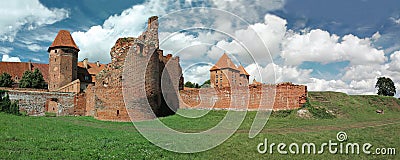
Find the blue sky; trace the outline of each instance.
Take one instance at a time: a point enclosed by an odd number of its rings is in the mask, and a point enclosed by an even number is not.
[[[47,49],[60,29],[68,29],[80,48],[79,60],[88,57],[90,61],[110,62],[109,52],[118,37],[136,37],[145,30],[147,18],[153,15],[160,16],[160,38],[163,43],[159,45],[165,52],[180,56],[186,80],[202,83],[209,78],[208,71],[211,64],[216,62],[223,52],[228,52],[237,64],[241,64],[258,80],[267,83],[290,81],[309,86],[309,90],[329,90],[355,94],[375,94],[376,77],[385,76],[392,78],[400,89],[400,8],[400,2],[395,0],[334,0],[257,0],[252,2],[244,0],[225,1],[211,0],[182,0],[178,2],[157,0],[130,1],[126,0],[72,0],[68,1],[62,0],[16,0],[11,2],[2,0],[0,7],[0,13],[4,16],[0,17],[0,53],[3,61],[31,61],[39,63],[47,63],[48,59]],[[195,7],[206,7],[201,9]]]

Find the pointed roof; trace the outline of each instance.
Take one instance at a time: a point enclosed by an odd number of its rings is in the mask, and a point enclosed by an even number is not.
[[[66,47],[73,48],[79,51],[79,49],[73,39],[69,31],[65,30],[60,30],[57,35],[55,39],[51,45],[48,49],[48,53],[51,49],[58,47]]]
[[[228,68],[232,69],[237,70],[237,67],[236,66],[231,60],[226,53],[224,53],[214,66],[210,69],[210,71],[219,69]]]
[[[240,75],[245,74],[243,75],[250,76],[250,75],[245,69],[241,64],[238,68],[239,72],[240,70]]]

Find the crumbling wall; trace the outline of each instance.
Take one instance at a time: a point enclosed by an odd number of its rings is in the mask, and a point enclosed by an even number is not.
[[[168,107],[161,91],[161,76],[164,70],[165,65],[171,61],[174,65],[168,68],[168,73],[174,76],[178,77],[177,82],[182,84],[178,84],[183,88],[183,79],[181,76],[181,69],[179,63],[179,59],[171,55],[163,56],[163,51],[158,48],[159,43],[158,36],[158,22],[157,17],[149,17],[147,30],[137,38],[130,37],[128,38],[119,38],[110,52],[112,62],[102,71],[96,77],[96,81],[95,86],[89,86],[86,92],[86,105],[87,111],[86,115],[93,115],[96,119],[118,121],[130,121],[128,111],[135,114],[134,120],[143,120],[155,118],[154,115],[159,116],[166,116],[174,113],[180,103],[175,103],[175,110],[168,110]],[[130,76],[131,81],[136,79],[146,86],[143,92],[147,96],[140,99],[141,103],[134,106],[129,106],[127,112],[124,101],[122,85],[123,72],[127,67],[131,74],[138,70],[146,72],[142,75],[138,74]],[[128,62],[137,61],[141,66],[136,65],[126,67],[125,60],[131,49],[136,53],[132,53],[131,60]],[[152,110],[146,110],[144,104],[150,104]],[[135,82],[126,82],[130,84]]]
[[[9,88],[4,88],[4,90],[7,90],[11,100],[17,100],[19,105],[20,111],[25,112],[29,115],[37,116],[41,116],[45,114],[45,112],[53,112],[57,114],[57,116],[74,115],[74,103],[75,95],[76,94],[72,93],[50,92],[41,90],[37,90],[33,89],[31,90],[25,89],[27,90],[21,90]],[[49,105],[56,109],[53,110],[49,110]]]

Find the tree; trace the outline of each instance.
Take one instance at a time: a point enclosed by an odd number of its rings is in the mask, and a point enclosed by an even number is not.
[[[41,89],[46,87],[46,82],[45,82],[42,74],[39,69],[36,68],[33,73],[32,86],[32,88],[39,88]]]
[[[1,112],[5,112],[8,113],[10,112],[11,100],[10,101],[9,96],[7,93],[3,98],[3,95],[0,95],[1,99],[0,97],[0,106]]]
[[[210,79],[206,81],[200,86],[203,87],[211,85]]]
[[[3,112],[16,115],[21,115],[19,111],[18,101],[11,101],[8,94],[4,91],[0,91],[0,112]],[[4,95],[5,93],[5,97]]]
[[[42,73],[36,68],[34,71],[34,72],[28,70],[24,72],[24,73],[19,83],[19,87],[22,88],[36,88],[41,89],[46,87],[46,86]]]
[[[389,96],[394,96],[396,92],[396,89],[393,81],[389,78],[383,77],[379,77],[375,86],[378,90],[378,95]]]
[[[12,87],[13,81],[11,75],[8,75],[10,74],[4,72],[4,74],[3,72],[0,76],[0,87]]]
[[[192,82],[188,81],[183,85],[186,87],[190,88],[194,88],[195,86]]]

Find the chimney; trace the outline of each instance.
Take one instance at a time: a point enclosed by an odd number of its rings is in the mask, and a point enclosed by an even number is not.
[[[86,58],[83,60],[83,64],[84,68],[88,69],[88,58]]]
[[[98,60],[96,63],[97,67],[100,67],[100,64]]]
[[[30,59],[28,63],[29,71],[32,71],[32,64]]]

